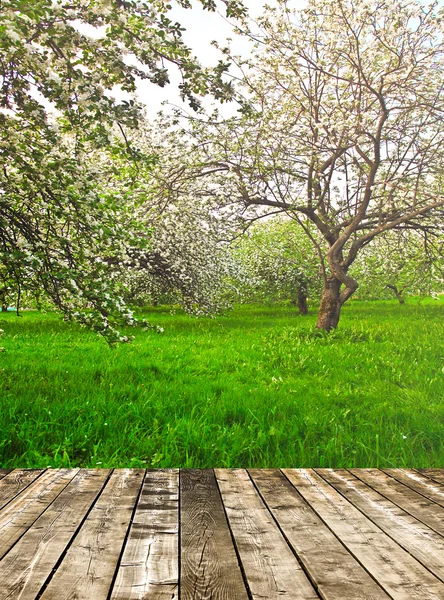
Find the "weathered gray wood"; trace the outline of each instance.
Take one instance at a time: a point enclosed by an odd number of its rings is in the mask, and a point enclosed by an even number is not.
[[[283,469],[285,474],[305,499],[347,548],[395,600],[442,600],[444,596],[444,584],[401,547],[314,471],[305,469],[301,470]]]
[[[137,469],[116,469],[105,487],[74,540],[54,576],[42,595],[42,600],[106,600],[110,591],[113,577],[115,572],[143,480],[145,470]]]
[[[216,478],[219,486],[231,529],[238,551],[251,595],[255,599],[277,600],[281,598],[291,600],[313,600],[319,598],[272,517],[259,495],[246,471],[242,470],[215,469]]]
[[[433,501],[443,507],[444,507],[444,486],[434,482],[433,480],[424,475],[423,475],[412,469],[383,469],[384,472],[393,478]]]
[[[376,469],[350,469],[350,472],[355,476],[389,500],[439,534],[444,535],[444,508],[429,500],[409,487],[404,485],[386,474]]]
[[[390,598],[342,544],[282,474],[278,470],[258,469],[249,469],[250,474],[269,509],[276,519],[286,538],[309,575],[320,595],[325,600],[386,600]]]
[[[418,472],[430,478],[438,483],[442,485],[444,485],[444,469],[439,469],[431,468],[429,469],[419,469]]]
[[[178,600],[179,551],[181,555],[181,600],[276,600],[280,598],[339,600],[444,600],[444,543],[444,470],[428,469],[426,474],[407,469],[367,470],[249,470],[216,470],[219,488],[212,470],[180,472],[181,549],[178,548],[178,471],[116,471],[108,482],[109,471],[41,470],[15,470],[6,475],[0,469],[0,550],[0,600],[152,600]],[[145,478],[137,508],[133,513],[144,474]]]
[[[109,470],[81,470],[49,507],[35,522],[0,562],[0,580],[2,588],[3,598],[10,600],[34,600],[52,571],[71,540],[93,502],[100,492],[109,474]]]
[[[6,553],[23,534],[47,508],[60,492],[64,489],[77,473],[79,469],[67,469],[53,470],[51,469],[42,474],[39,478],[26,488],[0,511],[0,558],[2,558]]]
[[[375,524],[440,579],[444,580],[444,538],[404,511],[348,472],[344,470],[333,471],[325,469],[317,470],[328,483],[333,486],[357,508],[361,511]]]
[[[1,509],[16,496],[35,480],[43,473],[44,469],[16,469],[5,475],[0,481],[0,509]]]
[[[0,480],[12,471],[12,469],[0,469]]]
[[[179,572],[178,558],[179,554],[179,470],[147,471],[137,507],[129,533],[110,600],[169,600],[178,598]]]
[[[247,600],[248,597],[233,544],[213,471],[207,470],[182,470],[180,474],[181,569],[180,588],[180,600]]]

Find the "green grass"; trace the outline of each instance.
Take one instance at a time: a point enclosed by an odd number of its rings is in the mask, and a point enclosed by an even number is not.
[[[293,307],[244,306],[219,319],[194,319],[179,313],[172,317],[166,308],[153,309],[146,316],[166,332],[137,331],[133,344],[110,348],[95,334],[64,322],[55,314],[24,313],[21,319],[12,314],[0,314],[0,327],[6,331],[0,342],[6,351],[0,353],[0,462],[2,467],[124,466],[129,467],[403,467],[444,467],[444,299],[419,303],[412,300],[402,307],[393,302],[352,302],[344,308],[339,329],[328,336],[314,330],[315,313],[301,318]]]

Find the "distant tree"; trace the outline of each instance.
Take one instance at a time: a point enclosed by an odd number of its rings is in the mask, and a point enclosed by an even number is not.
[[[285,0],[278,0],[276,9],[269,7],[255,23],[244,20],[243,31],[254,43],[252,59],[238,62],[243,74],[239,86],[240,116],[227,120],[209,117],[205,123],[193,119],[189,126],[197,148],[201,148],[200,175],[225,170],[227,187],[234,202],[247,211],[257,207],[260,212],[283,212],[302,222],[308,219],[323,237],[325,246],[314,240],[323,274],[323,285],[317,327],[326,330],[337,327],[342,306],[358,289],[358,281],[351,275],[350,268],[364,248],[381,234],[400,227],[428,231],[442,219],[444,202],[443,186],[444,98],[444,44],[442,12],[437,1],[426,5],[418,0],[407,2],[399,0],[308,0],[304,9],[293,11]],[[191,170],[197,170],[195,157]]]
[[[145,249],[149,233],[145,223],[136,221],[139,188],[143,190],[153,159],[133,147],[130,136],[142,119],[141,107],[134,101],[116,101],[112,93],[116,86],[129,94],[135,91],[137,78],[148,79],[161,87],[168,83],[168,66],[174,64],[182,73],[181,93],[195,108],[199,105],[196,94],[210,93],[222,99],[230,97],[230,86],[222,78],[227,63],[222,61],[212,73],[202,69],[182,40],[182,27],[168,18],[169,4],[159,0],[140,2],[116,0],[38,0],[31,2],[3,0],[0,4],[0,164],[0,264],[16,279],[29,272],[56,306],[68,316],[92,327],[112,340],[124,339],[112,325],[119,322],[134,323],[132,315],[123,302],[119,283],[108,276],[109,265]],[[243,11],[236,0],[224,0],[228,16],[238,16]],[[217,4],[211,0],[200,0],[205,9],[214,10]],[[190,8],[189,0],[177,0],[176,4]]]
[[[185,196],[177,200],[171,200],[159,211],[159,205],[151,206],[146,217],[153,229],[151,234],[149,251],[130,264],[124,265],[120,264],[118,278],[125,283],[126,291],[123,295],[131,302],[180,304],[185,311],[196,315],[205,314],[215,314],[227,305],[226,301],[227,283],[236,271],[236,265],[229,253],[227,241],[220,241],[221,232],[213,216],[209,214],[205,203],[197,202],[193,196]]]
[[[351,268],[352,276],[360,281],[360,286],[358,292],[359,297],[377,299],[396,296],[400,304],[404,304],[406,295],[435,295],[444,290],[444,245],[439,236],[425,236],[422,232],[406,230],[392,230],[379,237],[362,251]]]
[[[204,185],[193,177],[183,180],[178,191],[173,184],[174,180],[182,175],[182,168],[176,166],[183,156],[193,152],[175,127],[169,128],[168,122],[161,119],[150,125],[147,121],[138,133],[137,142],[145,154],[156,156],[156,160],[150,172],[144,198],[139,187],[138,191],[141,198],[139,211],[140,216],[150,229],[150,249],[136,261],[117,264],[120,274],[116,275],[126,283],[128,300],[138,301],[178,303],[188,312],[196,314],[213,314],[219,312],[227,303],[229,280],[237,275],[237,267],[228,250],[230,240],[237,235],[239,222],[221,214],[220,199],[213,194],[212,184]]]
[[[308,310],[307,298],[319,297],[321,289],[322,278],[319,267],[319,261],[315,249],[300,225],[289,219],[276,218],[265,221],[256,222],[233,246],[233,253],[242,266],[243,282],[243,292],[246,300],[254,298],[264,300],[289,300],[298,307],[301,314],[307,314]]]

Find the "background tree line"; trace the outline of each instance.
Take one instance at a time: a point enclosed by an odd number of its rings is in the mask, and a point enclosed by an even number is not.
[[[230,0],[219,3],[237,23],[237,31],[253,42],[250,59],[235,57],[228,46],[221,49],[221,61],[212,69],[204,69],[183,42],[181,26],[169,19],[167,4],[153,0],[138,3],[111,0],[67,2],[2,0],[0,116],[0,298],[3,308],[8,302],[23,303],[23,295],[47,302],[107,337],[110,342],[128,340],[118,332],[119,323],[137,324],[130,305],[135,302],[180,302],[188,311],[214,313],[231,299],[290,299],[305,313],[308,298],[320,299],[317,327],[328,330],[338,325],[342,305],[355,294],[381,297],[393,292],[402,302],[405,293],[437,293],[442,289],[443,139],[443,16],[439,3],[356,0],[309,0],[304,8],[294,12],[285,0],[265,9],[259,20],[251,21],[241,3]],[[150,125],[138,100],[118,102],[112,94],[113,87],[134,94],[137,77],[167,86],[171,64],[182,73],[181,93],[195,111],[194,116],[173,115]],[[238,104],[238,115],[228,118],[203,110],[199,100],[205,94]],[[97,37],[84,34],[85,25],[97,29]],[[201,0],[205,9],[215,10],[216,2]]]

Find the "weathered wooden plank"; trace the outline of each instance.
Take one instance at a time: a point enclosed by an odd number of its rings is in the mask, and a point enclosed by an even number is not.
[[[55,470],[51,469],[44,473],[10,502],[6,506],[0,513],[0,558],[2,558],[6,553],[45,510],[58,495],[68,484],[78,472],[78,469],[65,469]]]
[[[205,470],[182,470],[180,474],[181,569],[180,586],[180,600],[247,600],[248,596],[236,555],[213,471],[205,468]]]
[[[276,600],[282,598],[293,600],[320,599],[284,538],[270,513],[264,504],[246,471],[242,470],[215,469],[215,473],[230,526],[238,551],[251,595],[255,599]]]
[[[12,471],[12,469],[0,469],[0,480]]]
[[[147,472],[118,571],[110,600],[169,600],[178,598],[179,570],[178,560],[179,550],[179,470],[170,469],[161,471],[157,470]]]
[[[430,468],[428,469],[419,469],[418,472],[432,479],[438,483],[442,485],[444,485],[444,469],[440,469]]]
[[[112,582],[144,477],[145,470],[139,469],[116,469],[112,475],[67,552],[63,560],[42,596],[42,600],[106,600],[110,591]]]
[[[81,470],[41,516],[35,522],[0,562],[0,580],[2,587],[3,598],[10,600],[34,600],[65,550],[92,504],[100,492],[109,474],[109,470]]]
[[[350,469],[349,471],[356,477],[389,500],[439,534],[444,535],[444,508],[428,500],[423,496],[377,469]]]
[[[269,509],[279,524],[287,540],[298,557],[323,600],[386,600],[390,598],[342,544],[283,475],[278,470],[258,469],[249,469],[250,474]]]
[[[394,600],[442,600],[444,596],[444,584],[384,532],[314,471],[305,469],[301,470],[286,469],[282,470],[291,482],[333,532],[337,535],[344,545],[382,586]]]
[[[433,480],[424,475],[419,474],[418,472],[412,469],[382,469],[385,473],[429,499],[443,507],[444,507],[444,486],[434,482]]]
[[[44,470],[42,469],[16,469],[5,475],[0,481],[0,510],[9,502],[42,474]]]
[[[365,514],[376,525],[440,579],[444,580],[444,538],[429,528],[378,493],[347,471],[343,470],[333,471],[325,469],[317,470],[326,481],[336,489],[357,508]]]

